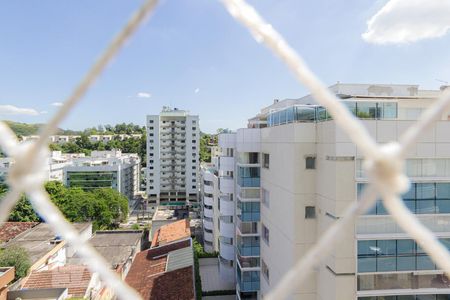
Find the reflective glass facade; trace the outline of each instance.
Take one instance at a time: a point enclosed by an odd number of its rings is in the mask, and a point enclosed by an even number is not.
[[[358,254],[358,260],[357,267],[358,273],[371,272],[411,271],[418,270],[435,270],[436,266],[426,253],[414,240],[408,239],[400,239],[398,240],[359,240],[357,248]],[[440,240],[450,251],[450,239],[440,239]]]
[[[358,300],[450,300],[450,295],[448,294],[435,294],[431,295],[408,295],[388,296],[383,296],[363,297],[358,297]]]
[[[402,196],[405,205],[415,214],[435,214],[450,213],[450,183],[446,182],[438,182],[436,183],[433,182],[429,183],[412,183],[409,191]],[[388,214],[381,200],[377,200],[375,206],[365,214],[372,215],[384,215]],[[358,198],[366,185],[365,183],[358,183],[357,186]]]

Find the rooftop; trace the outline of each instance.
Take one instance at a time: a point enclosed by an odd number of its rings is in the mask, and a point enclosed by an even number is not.
[[[58,245],[62,241],[53,231],[50,225],[46,223],[41,223],[37,225],[24,231],[8,242],[4,244],[5,249],[6,248],[13,246],[21,247],[25,249],[29,255],[30,259],[33,264],[43,257]],[[72,225],[80,232],[88,229],[92,225],[89,223],[73,223]]]
[[[174,242],[183,239],[190,237],[191,234],[190,229],[190,225],[188,219],[183,219],[163,226],[158,229],[154,235],[152,242],[151,247],[155,247]]]
[[[144,231],[134,230],[126,230],[122,231],[97,231],[93,237],[88,241],[110,264],[114,267],[126,262],[130,256],[132,256],[135,251],[139,251],[141,250],[136,248],[138,247]]]
[[[20,234],[37,225],[39,223],[37,222],[5,222],[0,224],[0,243],[7,242]]]
[[[189,216],[188,215],[188,211],[185,209],[171,209],[166,207],[160,206],[158,206],[153,216],[152,221],[156,221],[175,220],[179,220],[184,219]]]
[[[157,247],[138,253],[126,278],[126,282],[140,293],[143,299],[194,299],[193,257],[193,252],[190,238],[182,241]]]
[[[91,281],[91,274],[86,266],[72,265],[66,265],[68,266],[59,267],[51,270],[39,271],[40,272],[33,271],[26,280],[22,289],[68,288],[68,294],[72,297],[84,297]]]

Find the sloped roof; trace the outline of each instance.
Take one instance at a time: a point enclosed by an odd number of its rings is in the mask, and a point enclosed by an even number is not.
[[[151,247],[155,247],[170,243],[190,237],[191,234],[190,230],[189,219],[184,219],[165,225],[161,226],[156,232],[153,238],[152,242]]]
[[[193,258],[191,261],[185,256],[188,251],[193,257],[191,241],[189,239],[178,242],[161,246],[144,251],[137,254],[135,259],[126,278],[126,282],[140,293],[144,300],[156,300],[161,299],[176,300],[174,299],[187,300],[194,299]],[[168,265],[171,266],[169,271]]]
[[[3,222],[5,223],[0,223],[0,243],[7,242],[22,233],[38,224],[38,222]]]
[[[26,289],[61,288],[68,288],[68,294],[72,297],[84,297],[89,286],[92,276],[86,266],[72,265],[68,265],[56,268],[51,270],[41,271],[37,272],[33,271],[27,279],[22,288]]]

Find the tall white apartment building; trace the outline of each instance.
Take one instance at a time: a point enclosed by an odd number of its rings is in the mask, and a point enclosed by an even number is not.
[[[199,142],[200,138],[199,119],[197,115],[190,115],[188,111],[180,110],[176,108],[172,109],[164,107],[160,115],[148,115],[146,123],[147,133],[147,192],[149,201],[160,205],[185,206],[189,204],[196,206],[198,199],[199,155]]]
[[[302,98],[277,101],[265,108],[254,118],[249,120],[249,128],[237,130],[236,153],[236,262],[237,298],[263,298],[289,271],[294,265],[321,236],[324,231],[338,220],[349,205],[356,200],[368,181],[362,168],[363,156],[359,150],[336,124],[325,108],[318,106],[311,95]],[[289,299],[316,300],[437,300],[450,299],[450,281],[421,248],[390,218],[379,200],[375,207],[365,215],[361,216],[334,246],[332,254],[321,263],[302,285],[296,285]],[[450,125],[448,112],[442,112],[442,117],[407,153],[406,171],[412,182],[411,188],[403,197],[405,204],[450,250]],[[401,135],[440,94],[440,90],[421,90],[416,85],[337,84],[329,87],[355,115],[379,143],[397,141]],[[254,222],[254,235],[243,234],[242,226]]]

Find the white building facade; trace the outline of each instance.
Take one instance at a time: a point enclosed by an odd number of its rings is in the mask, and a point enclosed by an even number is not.
[[[160,115],[151,115],[147,116],[146,124],[147,132],[147,193],[149,201],[158,205],[169,205],[176,206],[197,205],[198,197],[199,161],[199,142],[200,138],[199,119],[197,115],[191,115],[186,111],[164,107]]]
[[[236,260],[237,296],[241,299],[250,297],[261,298],[276,286],[295,264],[321,236],[323,232],[340,218],[347,207],[356,200],[368,181],[362,168],[363,157],[360,151],[334,122],[326,109],[316,104],[311,95],[306,97],[275,102],[249,121],[249,128],[237,130],[236,149]],[[359,218],[335,245],[331,255],[317,266],[304,283],[296,286],[288,299],[323,300],[387,300],[450,299],[450,281],[428,256],[387,214],[379,200],[372,210]],[[450,250],[450,134],[449,112],[442,112],[441,118],[408,153],[406,171],[412,182],[411,189],[403,197],[405,204]],[[420,90],[417,85],[336,84],[330,88],[361,121],[371,135],[380,143],[398,140],[401,135],[439,95],[441,91]],[[256,232],[251,235],[243,234],[244,223],[249,228],[245,232]]]
[[[140,157],[136,154],[123,153],[119,150],[113,150],[111,151],[92,151],[91,156],[72,159],[69,165],[64,166],[64,177],[63,181],[66,186],[71,187],[79,187],[88,190],[99,188],[113,188],[127,197],[131,202],[139,191],[140,177]]]

